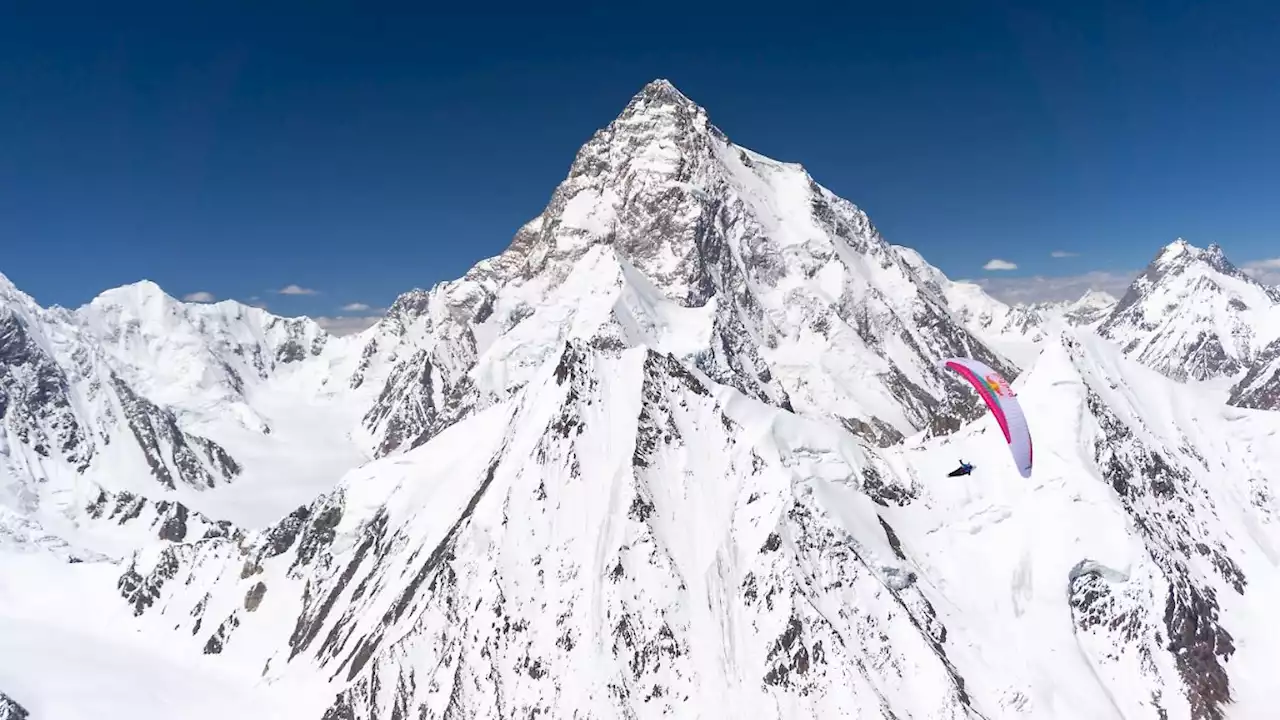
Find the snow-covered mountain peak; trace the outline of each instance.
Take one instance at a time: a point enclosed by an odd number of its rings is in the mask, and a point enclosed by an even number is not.
[[[1280,302],[1280,291],[1261,284],[1235,266],[1226,256],[1220,245],[1214,243],[1205,248],[1196,247],[1184,239],[1180,238],[1162,248],[1135,283],[1143,290],[1171,276],[1185,276],[1192,278],[1215,274],[1235,279],[1245,284],[1262,289],[1272,302]],[[1122,305],[1128,299],[1135,287],[1131,285],[1130,291],[1121,301]]]
[[[180,302],[163,290],[161,286],[150,280],[144,279],[136,282],[105,290],[90,301],[90,305],[101,307],[111,306],[130,307],[149,307]]]
[[[1125,352],[1175,379],[1204,379],[1237,374],[1252,361],[1260,348],[1280,334],[1280,289],[1264,286],[1234,266],[1216,244],[1202,250],[1180,238],[1162,249],[1131,285],[1098,330],[1102,335],[1121,344]]]
[[[468,277],[486,273],[529,278],[541,275],[551,284],[561,281],[574,261],[593,243],[604,242],[615,246],[627,260],[660,285],[668,295],[688,305],[701,305],[713,291],[710,266],[723,260],[725,230],[770,235],[772,242],[787,246],[812,241],[830,243],[819,216],[834,221],[847,220],[851,234],[866,234],[861,244],[879,240],[868,220],[856,208],[817,185],[799,165],[777,162],[734,144],[711,123],[705,110],[664,81],[655,81],[634,96],[619,116],[599,131],[579,150],[565,181],[558,187],[544,213],[519,231],[507,253],[479,265]],[[717,227],[716,214],[725,203],[748,212],[753,228]]]
[[[346,381],[360,350],[349,343],[334,342],[309,318],[284,318],[230,301],[200,304],[180,302],[149,281],[109,290],[77,310],[42,307],[15,288],[0,288],[0,511],[18,512],[26,529],[17,534],[44,546],[46,539],[77,557],[128,552],[141,537],[169,541],[236,523],[266,523],[332,485],[338,474],[365,459],[351,436],[369,396],[349,391]],[[5,544],[7,519],[0,517],[0,544]]]
[[[414,288],[397,296],[381,318],[371,327],[356,335],[365,339],[366,343],[383,334],[397,338],[404,338],[419,321],[427,315],[430,304],[431,292],[420,288]]]
[[[893,250],[910,269],[921,292],[937,298],[964,327],[984,343],[1009,359],[1020,368],[1027,368],[1039,352],[1039,346],[1045,337],[1043,327],[1048,317],[1045,308],[1020,304],[1010,305],[988,294],[982,286],[975,282],[949,279],[942,271],[928,263],[918,251],[907,247],[894,245]]]
[[[180,300],[167,292],[154,281],[142,280],[104,291],[76,311],[82,317],[109,320],[118,323],[153,323],[171,330],[190,323],[202,324],[246,321],[256,325],[269,325],[276,321],[309,323],[309,318],[286,319],[259,308],[228,299],[215,302],[195,302]]]
[[[1221,271],[1225,271],[1231,266],[1218,242],[1211,243],[1205,248],[1198,247],[1183,238],[1179,237],[1161,249],[1152,262],[1158,265],[1163,264],[1167,265],[1179,262],[1202,261]]]
[[[1178,237],[1172,242],[1163,247],[1156,255],[1154,262],[1169,262],[1181,256],[1195,253],[1197,249],[1193,246],[1184,238]]]
[[[947,309],[945,297],[921,279],[907,258],[892,249],[859,208],[822,187],[799,165],[779,162],[731,143],[688,98],[659,84],[638,93],[624,111],[586,143],[542,214],[520,228],[506,252],[477,264],[462,278],[405,298],[415,309],[414,331],[391,314],[369,337],[355,384],[370,376],[388,377],[385,393],[365,421],[383,453],[441,430],[444,409],[465,402],[484,406],[504,394],[509,382],[481,382],[476,363],[495,347],[541,356],[532,344],[522,351],[501,336],[537,332],[559,341],[571,319],[592,316],[596,309],[574,309],[574,302],[613,302],[588,294],[557,294],[587,256],[626,268],[622,296],[640,298],[635,308],[662,308],[657,315],[625,309],[607,323],[611,333],[633,321],[652,324],[652,330],[626,337],[664,338],[660,343],[711,379],[783,408],[841,420],[876,443],[889,443],[951,412],[958,388],[936,366],[937,358],[960,354],[979,357],[1015,376],[1015,367],[968,332]],[[677,313],[671,307],[698,309],[701,313]],[[826,363],[812,364],[815,354],[825,354]],[[593,256],[597,246],[613,251]],[[554,298],[577,297],[567,305]]]
[[[1211,243],[1206,249],[1204,255],[1206,260],[1216,267],[1222,267],[1229,264],[1221,247],[1218,243]]]
[[[7,307],[16,310],[20,308],[39,308],[35,300],[16,286],[4,275],[0,273],[0,310]]]
[[[1191,262],[1205,262],[1216,269],[1220,269],[1225,265],[1229,265],[1219,244],[1211,243],[1207,248],[1199,248],[1183,238],[1179,237],[1162,248],[1152,260],[1152,265],[1159,267],[1170,267]]]
[[[1118,299],[1109,293],[1096,290],[1088,290],[1077,300],[1060,302],[1038,303],[1031,307],[1040,313],[1046,319],[1059,318],[1071,325],[1082,326],[1093,326],[1104,320],[1118,303]]]
[[[1089,309],[1110,308],[1118,302],[1118,298],[1108,292],[1097,290],[1088,290],[1077,300],[1071,304],[1071,308],[1080,310]]]
[[[629,132],[648,133],[658,129],[666,130],[669,138],[671,132],[686,134],[691,131],[719,133],[709,122],[705,109],[686,96],[667,80],[659,79],[649,83],[633,96],[617,117],[607,127],[615,136]]]
[[[625,116],[642,113],[647,109],[655,109],[673,106],[683,106],[694,112],[698,112],[698,107],[694,102],[675,87],[668,79],[658,78],[646,84],[640,91],[635,94],[621,115]]]
[[[125,491],[183,492],[213,489],[237,479],[242,469],[220,444],[182,427],[174,413],[141,394],[87,326],[80,324],[73,313],[62,308],[44,309],[17,291],[7,293],[0,311],[0,509],[14,509],[36,528],[46,521],[57,527],[83,519],[89,502],[101,488]],[[48,532],[36,529],[32,537],[44,537]]]
[[[680,288],[675,284],[696,285],[699,243],[686,226],[703,213],[708,185],[722,180],[726,172],[717,166],[717,146],[726,143],[719,131],[713,131],[705,111],[664,81],[657,81],[636,94],[618,117],[597,133],[580,149],[565,181],[557,188],[540,222],[525,227],[509,251],[525,256],[527,276],[546,272],[549,263],[559,265],[558,277],[562,279],[570,264],[594,242],[609,242],[652,277],[670,279],[670,290],[690,296],[692,304],[706,298],[694,288]]]
[[[253,385],[267,379],[278,369],[321,354],[331,338],[312,318],[285,318],[230,300],[213,303],[189,303],[175,299],[154,282],[146,280],[106,291],[72,313],[69,320],[97,339],[100,347],[111,357],[116,372],[145,396],[159,403],[191,414],[200,420],[229,414],[238,418],[241,425],[257,432],[269,432],[269,423],[248,407],[245,395]]]

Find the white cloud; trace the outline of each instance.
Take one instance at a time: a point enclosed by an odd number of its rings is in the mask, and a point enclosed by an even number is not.
[[[318,291],[302,287],[296,284],[290,284],[285,287],[275,291],[277,294],[290,295],[314,295],[319,294]]]
[[[1067,251],[1059,250],[1055,250],[1050,253],[1050,257],[1057,259],[1073,257],[1079,256],[1079,253]]]
[[[1074,301],[1090,290],[1104,291],[1118,298],[1123,296],[1134,279],[1141,271],[1136,270],[1124,272],[1094,271],[1078,275],[1062,276],[1038,276],[1026,278],[982,278],[973,281],[993,296],[1007,303],[1032,302]]]
[[[341,309],[346,312],[363,312],[368,311],[372,308],[364,303],[355,302],[342,306]]]
[[[183,298],[184,301],[191,302],[207,303],[215,301],[215,297],[212,293],[205,291],[198,291],[185,295]]]
[[[1276,286],[1280,286],[1280,257],[1265,259],[1244,263],[1241,270],[1262,283]]]
[[[1017,269],[1017,264],[1001,259],[996,258],[987,262],[982,268],[986,270],[1004,271]]]
[[[348,316],[326,317],[322,316],[313,318],[321,327],[331,334],[339,336],[354,334],[371,327],[378,322],[380,318],[376,316],[356,317]]]

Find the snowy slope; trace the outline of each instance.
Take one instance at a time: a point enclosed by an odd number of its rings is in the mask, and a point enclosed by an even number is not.
[[[1102,335],[1120,344],[1129,355],[1175,379],[1205,379],[1235,375],[1245,369],[1265,345],[1280,335],[1280,289],[1264,286],[1231,264],[1216,244],[1200,250],[1180,238],[1163,249],[1135,281],[1098,330]]]
[[[1275,483],[1271,464],[1280,460],[1280,447],[1266,440],[1280,425],[1265,413],[1248,416],[1222,408],[1213,394],[1181,386],[1121,358],[1118,351],[1088,334],[1070,333],[1050,344],[1018,390],[1037,441],[1036,476],[1026,484],[1007,466],[994,478],[952,485],[928,485],[935,492],[890,516],[906,546],[913,532],[924,535],[922,554],[971,631],[974,650],[991,659],[1014,658],[1018,668],[1027,662],[1030,685],[1004,690],[1002,703],[1030,717],[1158,717],[1161,707],[1172,717],[1214,717],[1215,699],[1236,698],[1231,717],[1266,717],[1268,682],[1259,670],[1274,661],[1280,641],[1265,619],[1266,605],[1276,598],[1277,505],[1268,493]],[[985,476],[996,464],[1009,466],[992,446],[994,423],[987,421],[947,440],[905,453],[913,471],[937,478],[960,458],[976,459]],[[990,626],[978,619],[989,611]]]
[[[1135,717],[1212,717],[1229,696],[1243,717],[1259,717],[1280,642],[1263,614],[1279,597],[1275,570],[1280,533],[1265,471],[1280,461],[1280,449],[1260,440],[1280,426],[1270,414],[1217,410],[1202,396],[1129,361],[1104,342],[1072,333],[1052,342],[1018,387],[1037,438],[1038,475],[1029,482],[1019,479],[987,417],[957,433],[882,455],[831,425],[798,417],[723,386],[709,385],[669,355],[634,346],[618,330],[619,308],[588,302],[569,320],[561,348],[530,365],[519,393],[452,426],[417,449],[378,461],[353,472],[336,492],[277,527],[237,543],[220,539],[143,554],[121,580],[121,592],[151,628],[179,627],[190,646],[294,682],[327,677],[335,694],[329,717],[415,715],[655,717],[666,712],[732,717]],[[978,460],[982,473],[964,482],[943,478],[957,456]]]
[[[196,654],[181,653],[166,637],[121,630],[132,625],[129,606],[113,601],[111,594],[115,565],[89,562],[68,566],[36,554],[13,555],[0,552],[0,694],[0,718],[11,720],[96,720],[114,718],[212,720],[231,717],[288,720],[318,717],[318,709],[309,705],[306,689],[283,692],[257,684],[254,673],[218,667]],[[6,699],[22,711],[5,715]]]
[[[918,489],[886,482],[876,461],[841,430],[802,420],[726,388],[707,387],[672,358],[646,349],[603,351],[575,339],[545,361],[520,396],[464,420],[416,450],[363,467],[303,525],[246,543],[247,552],[221,540],[142,559],[123,579],[124,594],[159,626],[203,624],[189,642],[210,644],[237,664],[270,663],[271,675],[318,672],[347,687],[333,700],[336,716],[361,717],[394,712],[491,716],[657,716],[666,712],[718,708],[734,717],[837,717],[881,705],[922,717],[968,717],[967,700],[939,644],[942,628],[930,622],[928,604],[916,594],[876,517],[872,497],[907,498]],[[855,544],[820,506],[824,493],[854,493],[843,515],[866,531]],[[240,610],[240,598],[256,590],[263,599],[254,612]],[[253,615],[258,611],[283,620],[268,625]],[[154,570],[176,560],[177,572]]]

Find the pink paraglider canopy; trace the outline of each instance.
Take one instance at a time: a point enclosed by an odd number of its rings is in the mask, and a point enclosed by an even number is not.
[[[1007,381],[997,372],[982,362],[969,358],[949,358],[940,363],[944,367],[953,371],[975,388],[997,421],[1007,441],[1015,463],[1022,477],[1027,478],[1031,477],[1033,448],[1025,416],[1014,392]]]

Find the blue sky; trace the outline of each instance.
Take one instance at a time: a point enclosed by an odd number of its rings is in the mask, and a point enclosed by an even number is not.
[[[79,305],[104,289],[146,277],[178,296],[194,293],[261,302],[284,314],[338,315],[344,305],[386,306],[402,290],[458,276],[478,259],[501,252],[518,226],[541,211],[580,146],[647,81],[664,76],[697,102],[734,141],[778,159],[803,163],[818,181],[864,208],[890,241],[914,247],[954,278],[986,278],[1005,295],[1121,282],[1177,235],[1203,246],[1217,241],[1239,265],[1280,256],[1280,146],[1275,130],[1280,111],[1280,10],[1273,3],[1103,2],[1069,3],[877,3],[785,15],[647,7],[633,13],[598,6],[585,15],[531,10],[462,16],[333,1],[253,10],[161,4],[21,4],[0,27],[0,271],[44,304]],[[983,270],[995,258],[1017,265],[1015,270]],[[291,285],[314,293],[280,294]],[[1037,274],[1057,280],[1027,284]]]

